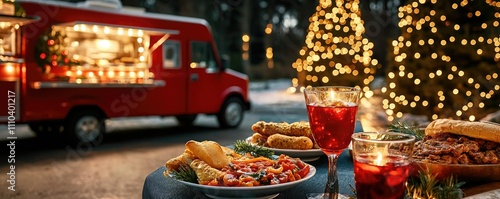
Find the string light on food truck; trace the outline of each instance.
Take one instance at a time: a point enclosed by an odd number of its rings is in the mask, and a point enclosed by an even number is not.
[[[60,75],[65,77],[71,83],[78,81],[84,83],[138,83],[151,82],[139,79],[150,78],[155,75],[149,75],[147,62],[149,41],[145,31],[138,29],[108,26],[98,24],[78,23],[76,24],[72,23],[53,26],[51,33],[42,36],[46,40],[46,45],[42,46],[45,50],[39,50],[39,59],[51,61],[48,63],[39,63],[45,67],[48,67],[47,72],[51,67],[60,66],[65,68],[69,66],[67,70],[72,72],[63,71]],[[111,35],[126,37],[131,37],[129,38],[118,39],[106,36]],[[78,69],[72,69],[69,63],[76,65]],[[55,52],[54,49],[63,49],[59,52]],[[129,39],[134,43],[125,42]],[[58,47],[50,49],[51,46]],[[77,70],[82,71],[81,75]]]

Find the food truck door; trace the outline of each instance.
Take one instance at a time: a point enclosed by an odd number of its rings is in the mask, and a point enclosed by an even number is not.
[[[215,59],[211,44],[209,42],[193,41],[190,45],[190,49],[191,55],[188,82],[188,113],[203,113],[216,111],[220,104],[219,100],[222,93],[221,87],[223,79],[221,77],[220,69]]]

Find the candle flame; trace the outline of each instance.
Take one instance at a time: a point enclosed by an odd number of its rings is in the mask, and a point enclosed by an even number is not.
[[[335,99],[335,92],[331,91],[329,92],[330,98],[332,101]]]
[[[375,165],[379,166],[383,166],[385,165],[385,161],[381,152],[376,152],[378,153],[377,158],[374,163]]]

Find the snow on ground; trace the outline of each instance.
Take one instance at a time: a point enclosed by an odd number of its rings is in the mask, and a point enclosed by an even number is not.
[[[263,82],[250,82],[250,88],[249,97],[251,102],[253,106],[258,107],[272,105],[285,105],[289,107],[305,108],[305,104],[304,97],[302,93],[292,93],[287,90],[291,87],[291,80],[287,79],[278,79],[276,80],[270,80]]]

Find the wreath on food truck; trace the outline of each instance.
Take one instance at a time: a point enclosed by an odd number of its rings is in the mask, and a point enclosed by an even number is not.
[[[39,38],[36,45],[35,49],[35,59],[38,65],[40,66],[43,73],[49,73],[52,67],[55,67],[72,66],[78,63],[68,57],[68,52],[66,48],[67,46],[66,35],[61,32],[62,31],[55,30],[51,27],[42,34]]]

